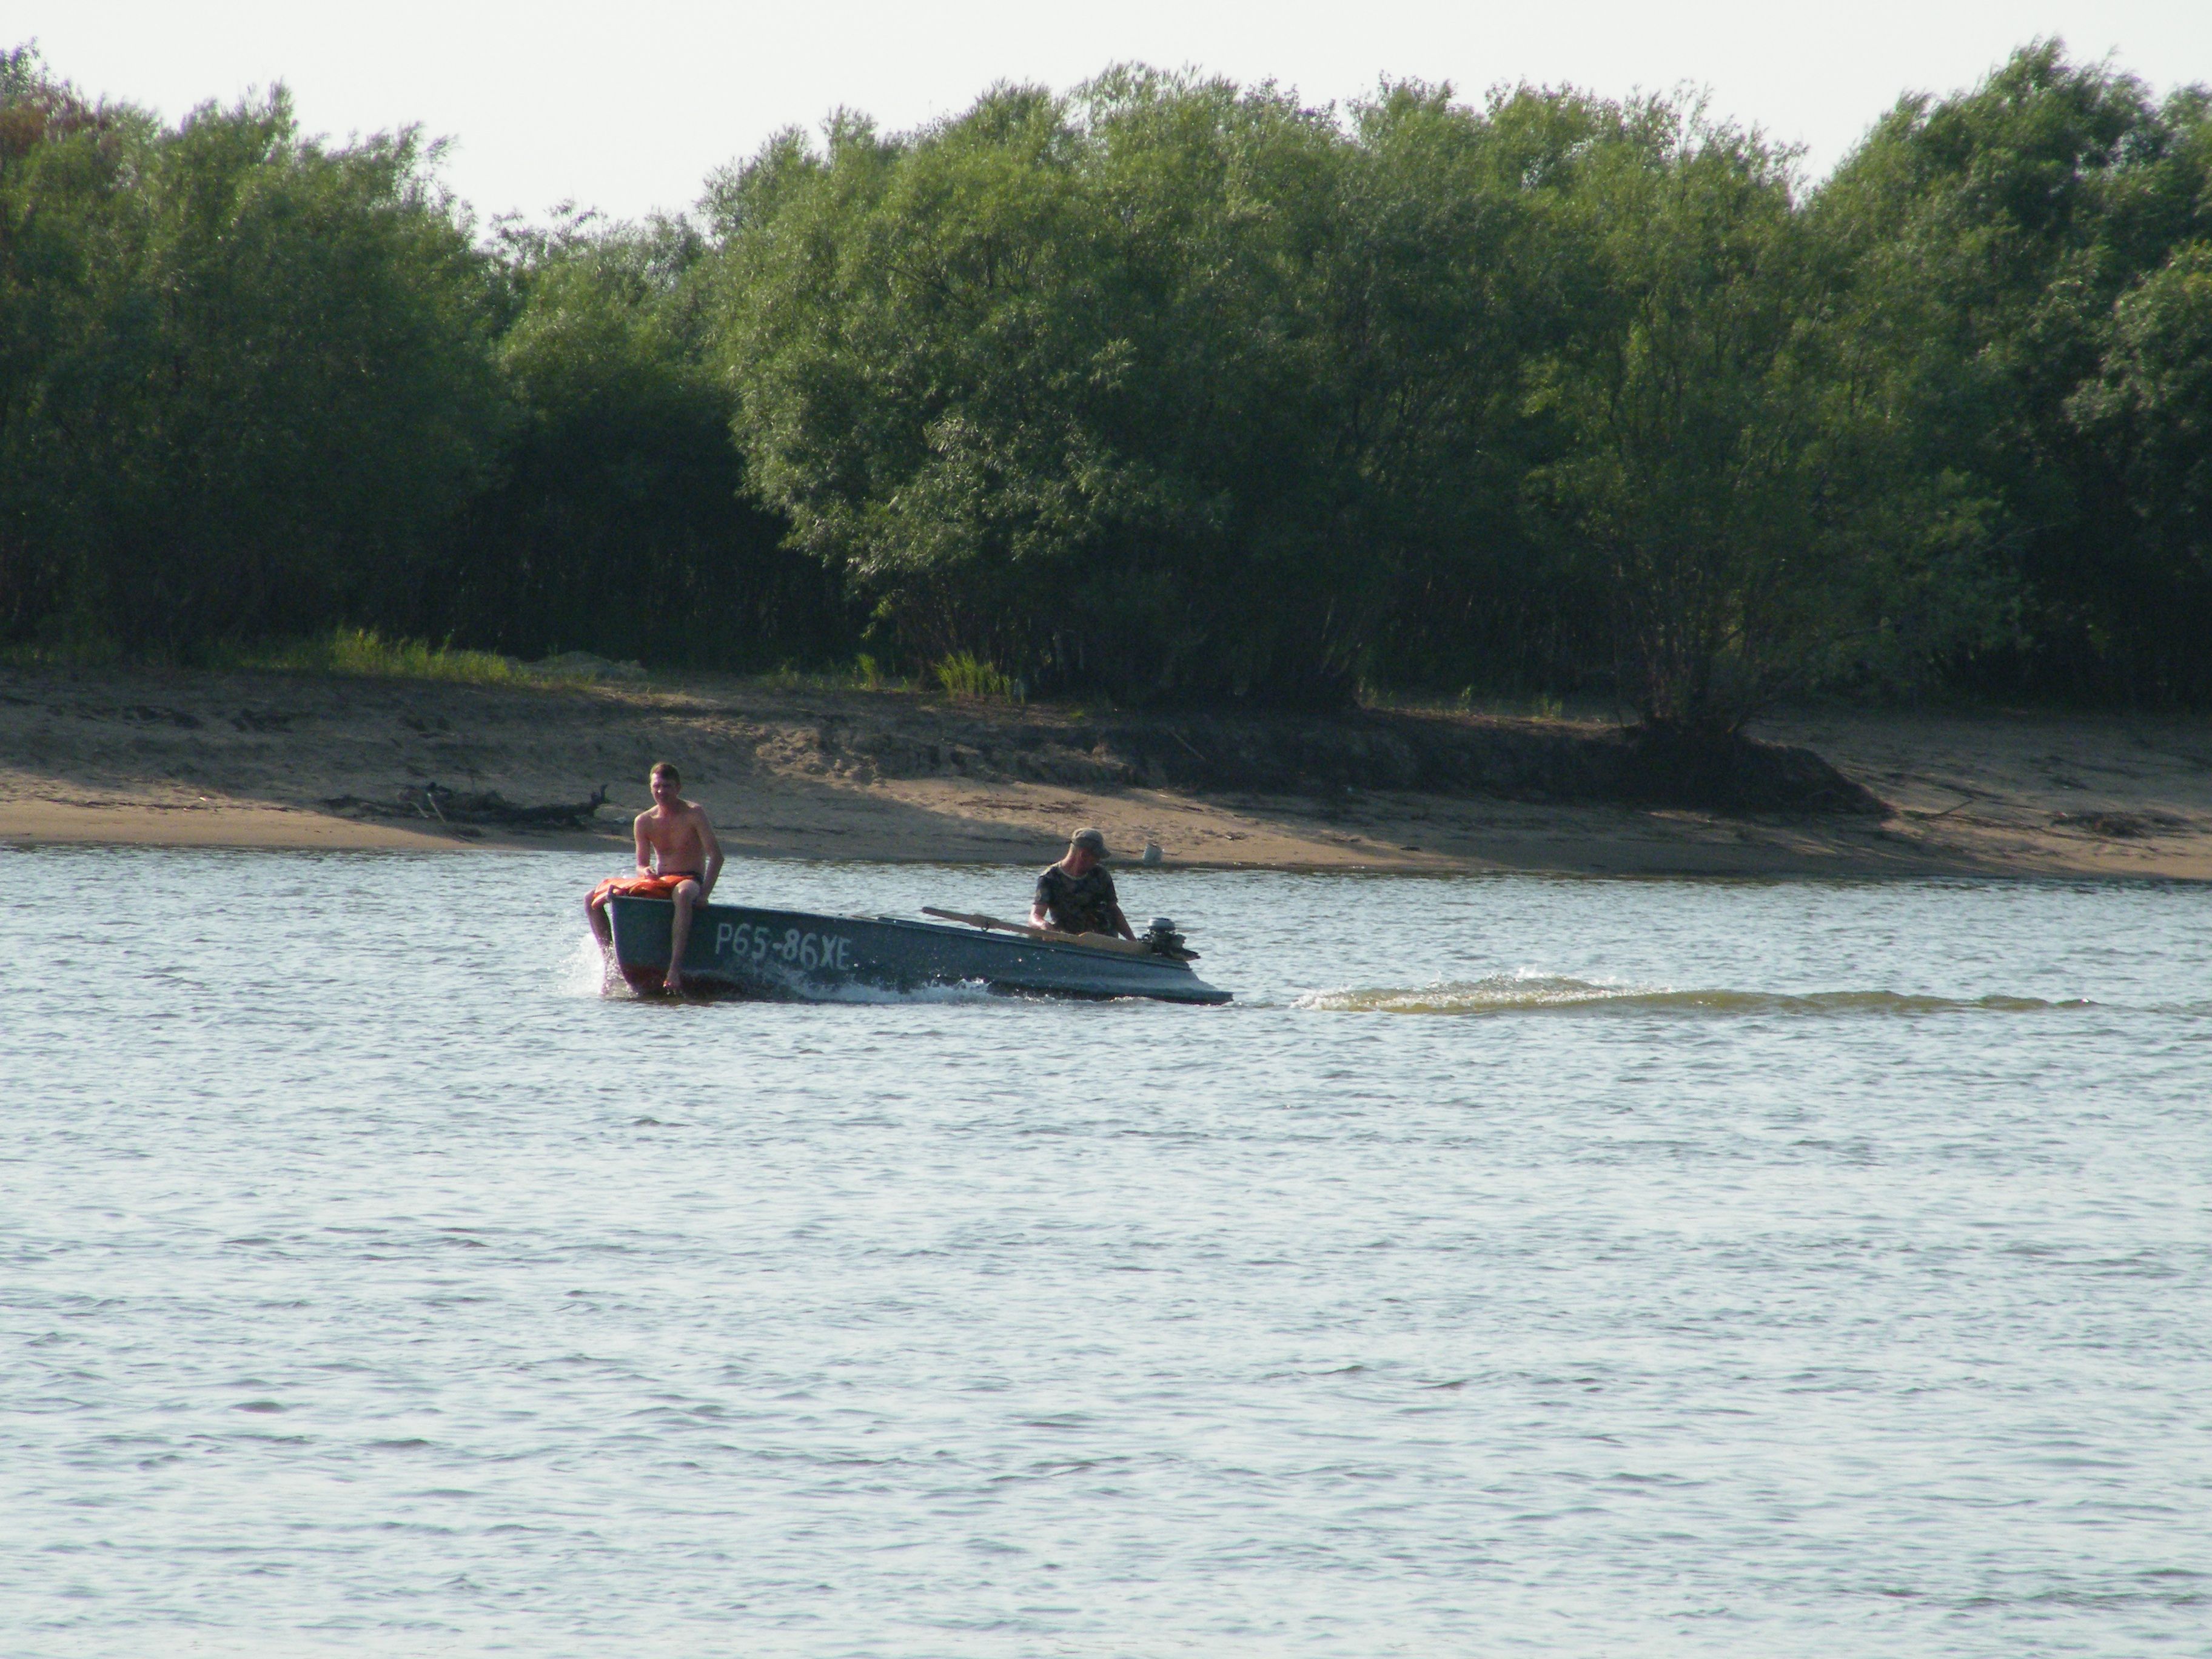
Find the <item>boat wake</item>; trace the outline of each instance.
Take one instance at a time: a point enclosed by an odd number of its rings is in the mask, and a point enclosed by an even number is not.
[[[2027,1012],[2095,1007],[2087,1000],[2051,1000],[2039,998],[1996,995],[1964,999],[1874,990],[1787,994],[1719,989],[1681,990],[1645,986],[1599,984],[1570,977],[1533,975],[1498,975],[1472,981],[1439,981],[1420,988],[1346,988],[1308,993],[1296,999],[1293,1006],[1317,1012],[1474,1016],[1554,1012],[1608,1012],[1698,1015],[1932,1015],[1959,1012]]]

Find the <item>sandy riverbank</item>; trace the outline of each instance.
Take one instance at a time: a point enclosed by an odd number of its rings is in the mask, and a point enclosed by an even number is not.
[[[1263,794],[1141,786],[1075,716],[1048,710],[993,711],[900,694],[781,690],[721,678],[541,690],[275,674],[0,670],[0,842],[443,850],[525,846],[600,847],[623,863],[629,812],[646,804],[644,771],[664,756],[680,764],[735,855],[1042,863],[1075,823],[1098,823],[1120,849],[1158,842],[1170,864],[1407,871],[1505,869],[1596,873],[1756,876],[1979,873],[2212,879],[2212,723],[2201,719],[1821,713],[1766,723],[1758,736],[1812,747],[1890,805],[1887,817],[1781,817],[1379,790]],[[428,782],[529,805],[578,801],[602,784],[612,793],[589,830],[536,831],[440,823],[419,805]]]

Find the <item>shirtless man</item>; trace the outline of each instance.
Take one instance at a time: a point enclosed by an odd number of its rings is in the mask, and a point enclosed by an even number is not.
[[[683,994],[682,963],[689,939],[694,908],[708,901],[726,860],[702,808],[680,796],[681,776],[676,766],[663,761],[652,768],[649,781],[655,805],[635,817],[634,826],[637,876],[677,880],[669,896],[674,903],[671,961],[664,987],[672,995]],[[611,948],[611,930],[604,911],[607,896],[603,887],[586,901],[587,918],[603,951]]]

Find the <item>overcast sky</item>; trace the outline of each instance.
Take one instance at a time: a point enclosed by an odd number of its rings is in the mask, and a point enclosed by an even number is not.
[[[1717,110],[1805,147],[1815,174],[1832,166],[1901,91],[1968,87],[2020,43],[2057,33],[2078,58],[2112,58],[2160,91],[2212,79],[2212,0],[1869,0],[1850,4],[1711,3],[1424,3],[1419,0],[1119,0],[1109,5],[952,0],[597,3],[396,0],[342,7],[287,0],[0,0],[0,46],[36,38],[52,69],[88,93],[148,105],[173,119],[198,102],[284,81],[307,129],[339,137],[414,123],[456,141],[444,177],[484,216],[515,209],[534,216],[566,198],[624,218],[690,205],[706,174],[787,125],[812,128],[841,104],[898,130],[961,108],[994,80],[1026,79],[1064,88],[1119,59],[1200,68],[1250,82],[1271,77],[1315,104],[1359,95],[1383,76],[1447,81],[1470,96],[1498,82],[1572,83],[1611,95],[1693,82],[1710,88]]]

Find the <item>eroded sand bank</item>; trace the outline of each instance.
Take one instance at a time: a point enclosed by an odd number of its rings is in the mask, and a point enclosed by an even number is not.
[[[1399,870],[1509,869],[1611,874],[1838,875],[1960,873],[2212,878],[2212,723],[2201,718],[1820,713],[1766,722],[1758,736],[1812,747],[1890,805],[1887,817],[1761,816],[1317,786],[1301,794],[1143,787],[1075,716],[1035,709],[1014,714],[893,693],[785,690],[731,679],[537,690],[275,674],[17,670],[0,672],[0,842],[434,849],[598,846],[623,863],[629,814],[647,804],[643,775],[655,759],[675,760],[736,854],[893,860],[1043,862],[1077,823],[1097,823],[1125,854],[1155,841],[1172,865]],[[422,791],[431,783],[528,805],[578,801],[603,784],[612,793],[589,830],[538,831],[441,823]]]

